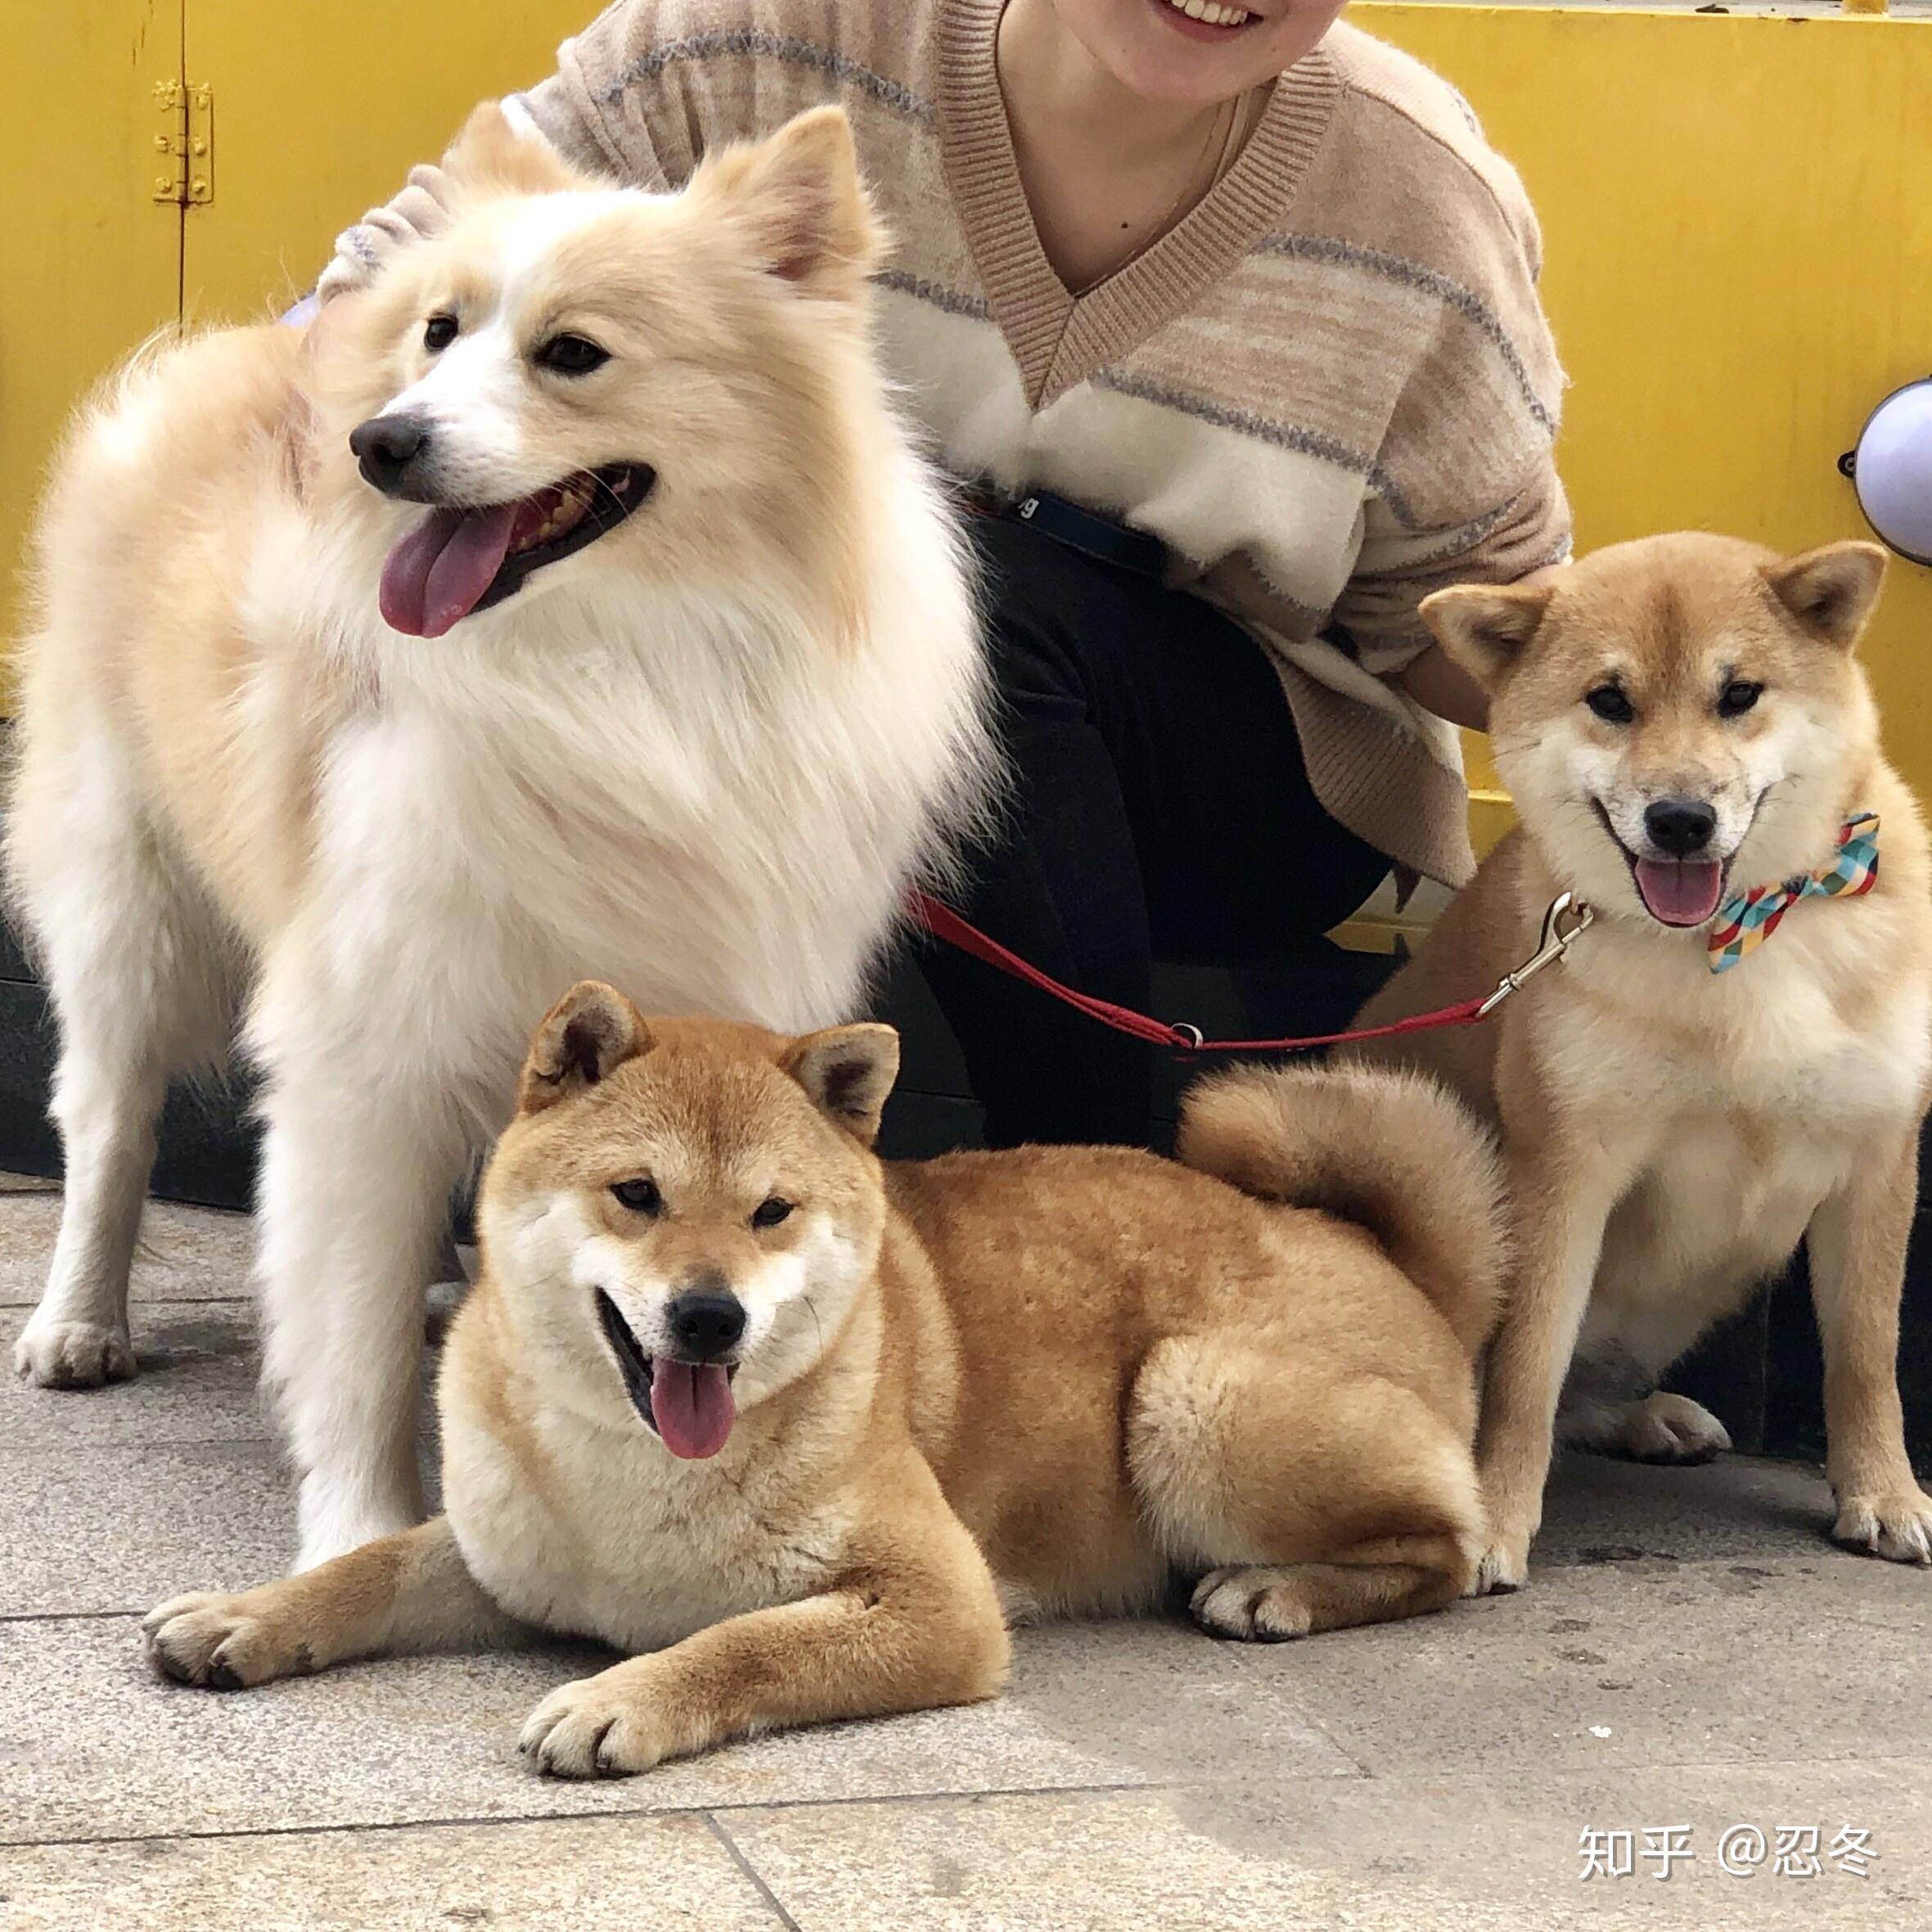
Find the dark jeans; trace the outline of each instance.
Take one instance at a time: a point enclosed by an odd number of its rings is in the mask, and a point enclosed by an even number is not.
[[[1095,561],[1020,523],[974,518],[971,525],[986,574],[987,634],[1014,781],[997,839],[969,855],[973,883],[961,909],[973,922],[1058,980],[1145,1012],[1152,958],[1239,961],[1305,946],[1358,907],[1389,871],[1389,861],[1326,815],[1309,787],[1291,714],[1276,673],[1254,639],[1199,599]],[[920,962],[964,1053],[991,1146],[1036,1142],[1149,1143],[1155,1050],[1113,1032],[952,949],[928,942]]]

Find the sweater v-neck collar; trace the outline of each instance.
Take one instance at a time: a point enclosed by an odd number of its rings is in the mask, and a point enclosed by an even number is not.
[[[1025,191],[998,74],[994,44],[1005,0],[939,0],[938,115],[948,187],[990,308],[1018,365],[1029,404],[1039,410],[1187,308],[1204,290],[1244,257],[1284,214],[1327,129],[1341,87],[1333,61],[1320,45],[1281,77],[1234,165],[1184,218],[1151,246],[1101,281],[1076,295],[1061,281],[1043,250]]]

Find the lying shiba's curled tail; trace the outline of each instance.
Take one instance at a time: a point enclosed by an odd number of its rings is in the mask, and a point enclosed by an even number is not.
[[[1188,1092],[1182,1109],[1178,1153],[1183,1162],[1263,1200],[1325,1211],[1365,1227],[1428,1295],[1472,1356],[1486,1343],[1500,1308],[1507,1250],[1501,1162],[1488,1132],[1443,1087],[1421,1074],[1344,1064],[1272,1069],[1244,1067],[1210,1076]]]

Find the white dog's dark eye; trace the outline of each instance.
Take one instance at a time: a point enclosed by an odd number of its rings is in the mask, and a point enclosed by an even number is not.
[[[608,352],[587,338],[573,334],[561,334],[549,340],[538,349],[536,360],[555,372],[574,376],[588,373],[610,359]]]
[[[448,346],[458,334],[458,324],[455,317],[447,314],[437,314],[430,317],[426,325],[423,339],[425,348],[433,352],[439,352]]]
[[[1631,723],[1635,715],[1634,709],[1627,696],[1619,687],[1613,683],[1606,683],[1595,688],[1587,694],[1584,701],[1596,716],[1605,722],[1619,724]]]
[[[659,1188],[654,1182],[647,1178],[638,1178],[614,1183],[610,1189],[613,1196],[626,1209],[651,1217],[658,1216],[663,1210],[664,1204]]]
[[[752,1214],[751,1221],[754,1227],[762,1229],[774,1227],[786,1220],[793,1211],[793,1204],[775,1195],[764,1200]]]
[[[1763,694],[1763,685],[1747,680],[1734,680],[1727,685],[1718,698],[1718,709],[1721,717],[1730,718],[1739,716],[1754,708]]]

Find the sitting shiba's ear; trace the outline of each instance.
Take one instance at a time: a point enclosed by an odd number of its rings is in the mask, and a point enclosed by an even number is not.
[[[534,127],[519,128],[500,104],[487,101],[474,109],[444,155],[442,165],[452,187],[459,196],[527,195],[561,191],[594,185],[590,177],[573,168]]]
[[[732,215],[750,233],[768,273],[813,293],[844,299],[858,295],[883,250],[883,236],[861,181],[850,126],[843,110],[828,106],[799,114],[761,144],[732,146],[705,160],[692,178],[691,191]]]
[[[628,999],[607,984],[588,980],[575,986],[552,1008],[535,1033],[522,1074],[518,1110],[526,1114],[539,1111],[596,1085],[620,1065],[648,1051],[653,1042],[642,1017]]]
[[[1448,656],[1487,688],[1493,688],[1537,632],[1552,594],[1550,586],[1527,584],[1506,586],[1464,585],[1446,588],[1423,599],[1419,613]]]
[[[1876,602],[1886,569],[1886,553],[1879,545],[1863,540],[1845,540],[1826,545],[1765,567],[1763,576],[1778,600],[1809,634],[1841,650],[1849,651],[1857,642]]]
[[[780,1065],[799,1083],[821,1110],[869,1146],[876,1137],[881,1111],[895,1080],[899,1064],[899,1037],[891,1026],[870,1023],[835,1028],[795,1040],[781,1057]]]

